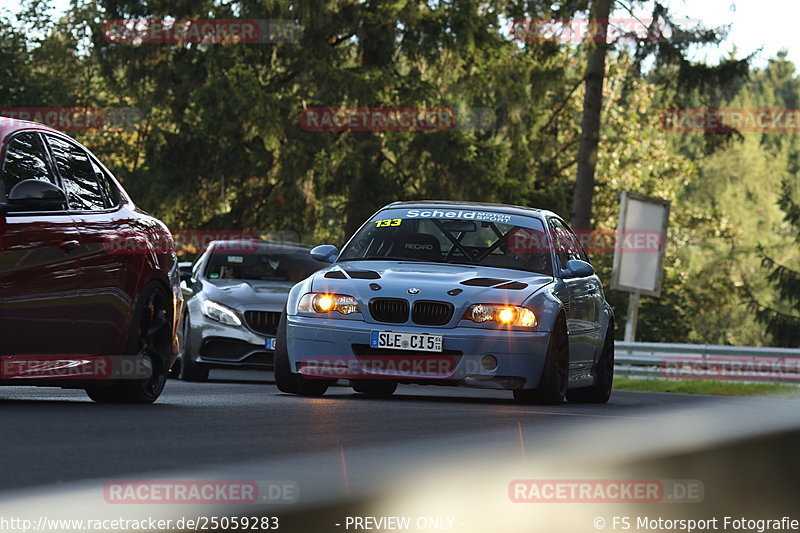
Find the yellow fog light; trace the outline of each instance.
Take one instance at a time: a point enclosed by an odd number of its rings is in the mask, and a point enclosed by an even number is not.
[[[484,370],[491,371],[496,369],[498,365],[498,361],[496,357],[487,353],[486,355],[482,356],[480,361],[481,365]]]

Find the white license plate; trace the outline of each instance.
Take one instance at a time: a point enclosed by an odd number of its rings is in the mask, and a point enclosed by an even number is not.
[[[403,333],[384,331],[378,331],[372,330],[371,335],[370,347],[375,348],[383,348],[410,351],[442,352],[442,347],[443,337],[440,335],[409,333]]]
[[[266,340],[266,344],[265,346],[267,350],[271,350],[274,351],[275,349],[276,342],[276,338],[267,338]]]

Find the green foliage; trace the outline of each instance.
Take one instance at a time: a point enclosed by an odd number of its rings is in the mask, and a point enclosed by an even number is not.
[[[543,207],[568,216],[575,175],[587,46],[544,41],[516,42],[508,35],[511,18],[567,18],[587,13],[591,2],[370,0],[235,0],[73,1],[68,13],[56,20],[40,0],[27,0],[17,20],[0,21],[0,104],[4,107],[63,107],[136,108],[142,119],[132,130],[112,127],[75,134],[115,172],[138,205],[163,219],[173,229],[231,229],[294,234],[307,243],[342,243],[369,214],[389,201],[427,198],[500,202]],[[678,29],[658,2],[653,18],[662,17],[678,37],[612,49],[608,56],[592,224],[600,230],[615,229],[620,192],[626,190],[667,198],[672,202],[662,297],[641,299],[638,340],[737,344],[792,344],[763,313],[795,314],[798,252],[796,203],[787,203],[780,185],[784,181],[797,190],[800,153],[798,133],[756,134],[673,133],[662,130],[659,112],[672,107],[757,107],[800,108],[800,84],[793,65],[780,55],[765,68],[750,71],[747,60],[700,66],[684,60],[689,45],[719,40],[719,29]],[[211,44],[114,43],[104,37],[104,23],[112,19],[167,18],[295,20],[303,27],[296,42]],[[314,108],[404,107],[456,109],[461,121],[476,109],[488,120],[482,128],[466,127],[448,131],[307,131],[299,124],[302,110]],[[612,253],[600,252],[591,257],[606,286],[611,278]],[[622,328],[628,295],[607,291]]]
[[[792,268],[780,263],[768,255],[764,249],[760,247],[759,251],[762,258],[762,266],[768,273],[766,280],[777,290],[772,305],[763,305],[750,291],[746,292],[752,303],[751,308],[755,310],[757,320],[766,326],[767,331],[772,335],[776,342],[782,345],[796,347],[800,346],[800,287],[800,268]],[[780,199],[779,203],[785,214],[785,221],[794,233],[794,244],[800,244],[800,204],[793,199],[794,189],[787,180],[783,185],[783,194]],[[792,254],[796,260],[798,254]],[[799,260],[794,264],[800,264]]]
[[[717,395],[724,396],[761,396],[781,398],[800,398],[800,389],[795,385],[775,383],[742,383],[722,381],[702,380],[672,380],[640,379],[621,377],[614,377],[614,389],[623,390],[691,394]]]

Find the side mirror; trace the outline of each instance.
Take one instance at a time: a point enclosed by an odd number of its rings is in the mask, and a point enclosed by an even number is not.
[[[32,211],[47,210],[58,210],[63,209],[66,203],[66,196],[62,189],[55,185],[46,181],[35,179],[26,179],[16,184],[9,193],[6,208],[8,210]]]
[[[189,284],[188,280],[184,279],[180,281],[180,288],[183,295],[188,298],[194,295],[194,289],[191,288]]]
[[[327,263],[332,263],[339,257],[339,251],[337,247],[332,245],[318,245],[310,251],[310,255],[314,260]]]
[[[590,263],[580,260],[569,260],[566,264],[566,269],[562,270],[567,275],[564,277],[587,277],[595,274],[595,270]]]
[[[192,273],[192,262],[179,262],[178,265],[179,273],[179,277],[181,281],[187,281],[191,279]]]

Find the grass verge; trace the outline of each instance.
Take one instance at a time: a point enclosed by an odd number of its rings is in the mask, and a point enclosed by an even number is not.
[[[787,398],[800,398],[800,388],[794,385],[773,383],[743,383],[708,380],[674,380],[634,379],[614,376],[614,390],[625,390],[655,392],[665,392],[730,396],[757,396]]]

